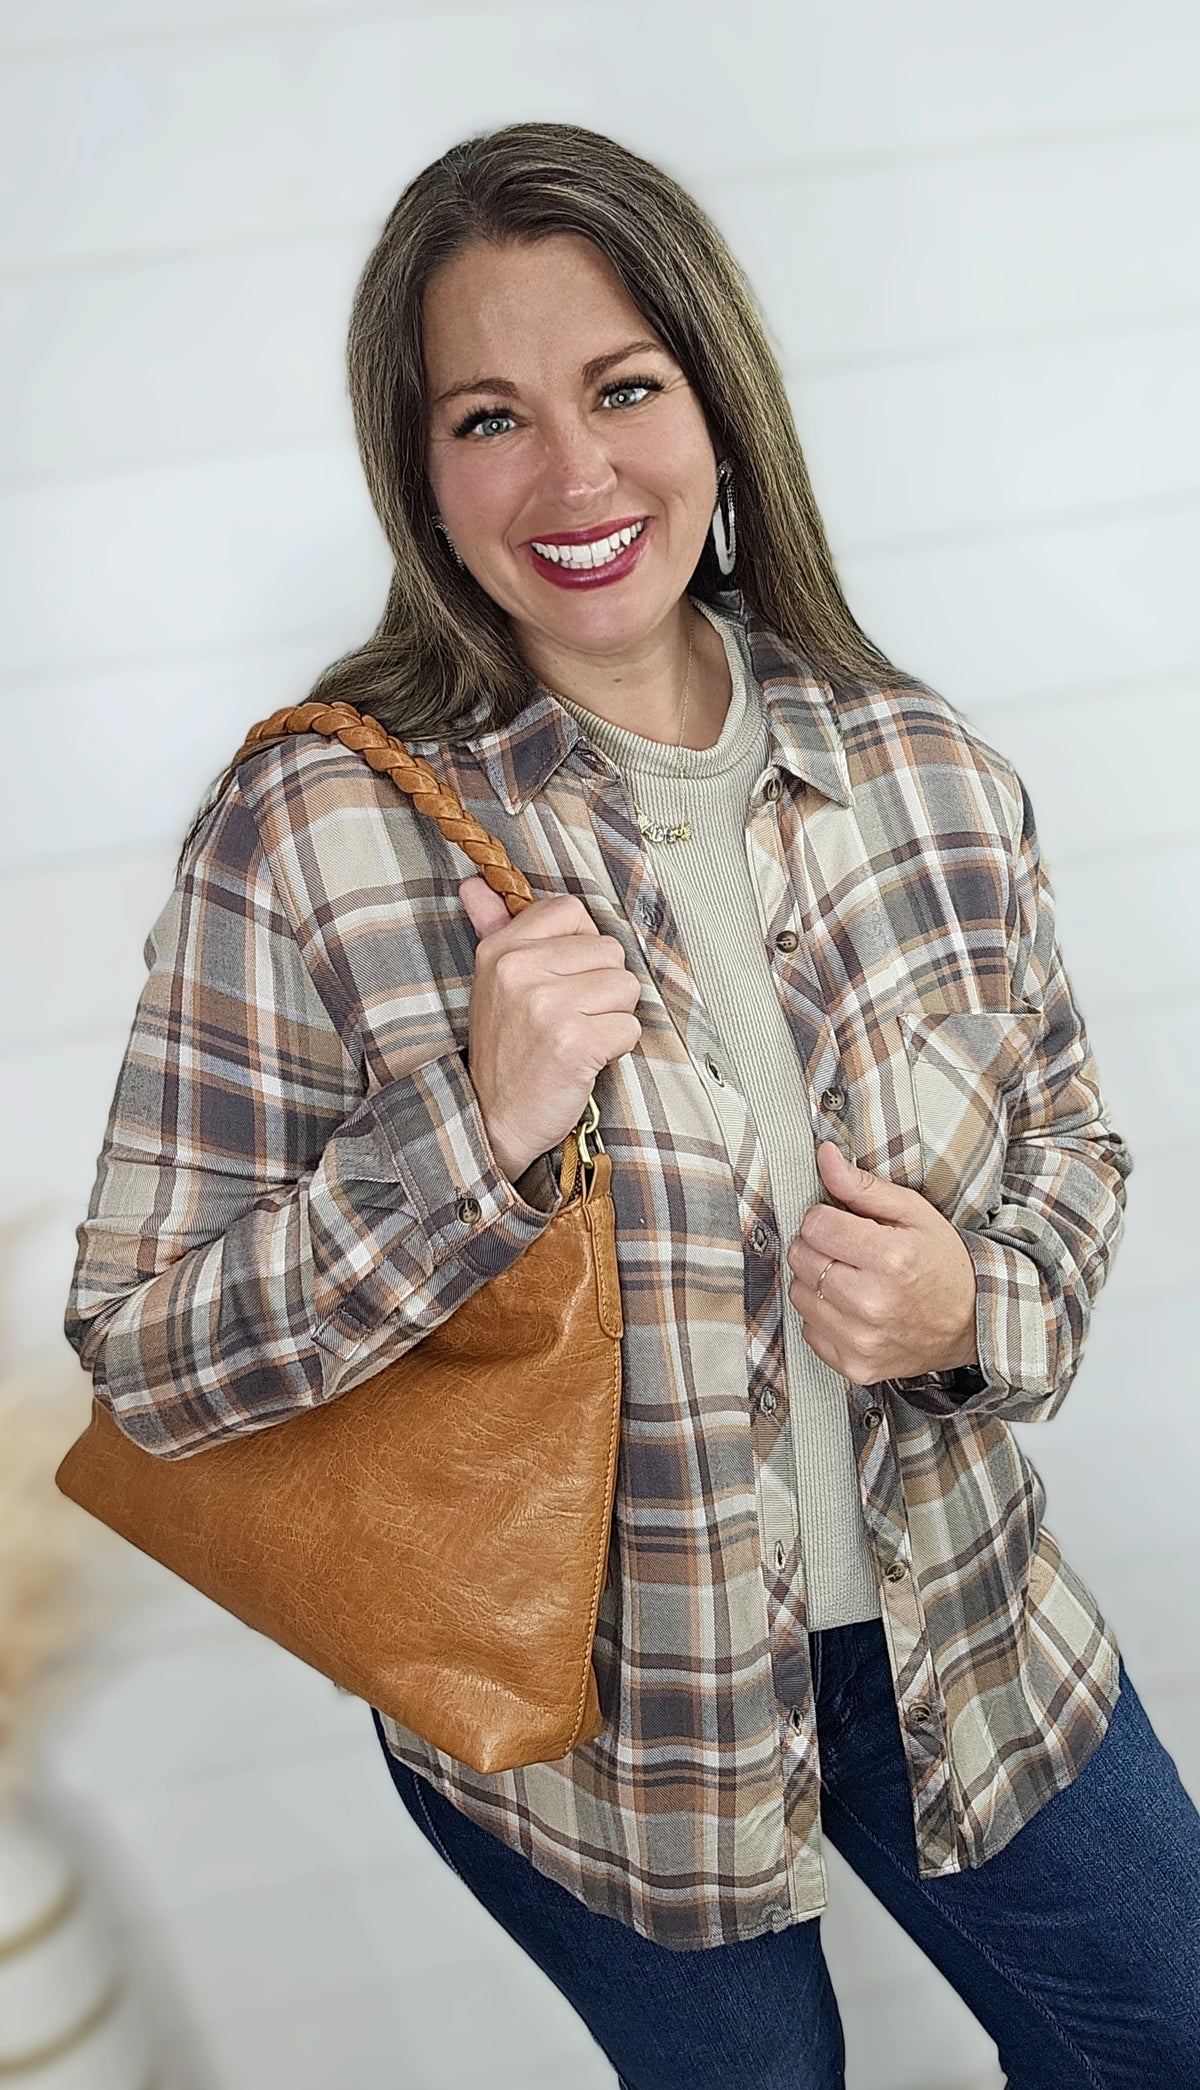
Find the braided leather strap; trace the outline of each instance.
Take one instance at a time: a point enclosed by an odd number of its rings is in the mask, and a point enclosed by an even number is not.
[[[422,757],[412,754],[400,739],[388,733],[375,718],[346,703],[305,702],[282,708],[252,727],[234,758],[231,769],[257,749],[294,733],[315,731],[360,754],[372,769],[388,776],[398,789],[410,796],[416,809],[435,820],[446,839],[462,848],[491,888],[502,895],[513,917],[535,898],[526,878],[511,862],[501,843],[467,813],[459,796]],[[560,1185],[564,1198],[569,1197],[587,1144],[580,1145],[581,1132],[602,1146],[598,1136],[599,1117],[593,1092],[577,1127],[564,1139]]]
[[[512,863],[498,840],[467,814],[458,794],[444,782],[423,758],[413,755],[399,739],[388,733],[376,719],[343,702],[326,704],[307,702],[280,709],[251,729],[234,759],[234,766],[256,749],[294,733],[315,731],[360,754],[374,771],[388,775],[397,788],[411,797],[417,809],[435,820],[446,838],[464,850],[488,884],[504,898],[513,917],[535,898],[525,877]]]

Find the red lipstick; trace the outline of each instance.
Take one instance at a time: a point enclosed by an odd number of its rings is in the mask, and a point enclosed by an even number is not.
[[[552,584],[569,589],[594,588],[622,578],[634,569],[639,560],[651,529],[651,521],[646,519],[637,537],[619,553],[599,568],[569,568],[556,564],[534,551],[532,539],[523,548],[536,571]],[[600,536],[611,535],[613,529],[631,527],[643,518],[633,517],[605,528],[556,534],[537,541],[550,544],[586,543]]]
[[[555,545],[568,545],[585,543],[598,538],[606,537],[623,528],[631,528],[636,524],[647,519],[642,515],[631,515],[576,530],[550,533],[537,533],[529,542],[535,541]]]

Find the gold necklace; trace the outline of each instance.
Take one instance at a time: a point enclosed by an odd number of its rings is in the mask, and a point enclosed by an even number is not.
[[[692,832],[691,822],[685,820],[670,825],[650,820],[643,815],[642,810],[635,805],[634,810],[641,833],[647,839],[653,842],[668,843],[690,839]],[[696,613],[694,612],[690,631],[682,717],[677,746],[677,752],[682,746],[688,701]],[[683,771],[676,772],[676,780],[683,781]]]

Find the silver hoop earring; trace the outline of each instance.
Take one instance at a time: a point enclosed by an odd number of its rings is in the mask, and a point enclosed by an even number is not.
[[[450,537],[442,518],[439,516],[434,518],[435,526],[443,535],[457,563],[462,567],[464,563]]]
[[[722,574],[727,575],[733,573],[736,557],[736,533],[732,481],[732,467],[728,459],[722,459],[718,469],[717,502],[713,512],[711,528],[717,560]]]

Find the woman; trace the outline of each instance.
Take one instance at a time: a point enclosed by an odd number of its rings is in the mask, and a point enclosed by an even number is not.
[[[1200,1821],[1136,1696],[1110,1628],[1042,1522],[1044,1491],[1008,1424],[1051,1418],[1069,1390],[1122,1219],[1129,1154],[1109,1124],[1061,958],[1029,800],[1012,768],[941,697],[885,659],[843,601],[769,342],[737,265],[698,206],[657,167],[575,126],[524,123],[460,145],[421,173],[397,203],[357,288],[349,376],[364,467],[396,564],[382,625],[311,692],[356,702],[439,767],[540,896],[516,918],[411,803],[336,743],[294,736],[231,767],[194,825],[161,918],[81,1241],[66,1329],[121,1428],[153,1454],[182,1457],[346,1391],[404,1353],[533,1240],[556,1211],[561,1143],[594,1086],[613,1174],[625,1320],[623,1433],[611,1562],[594,1648],[605,1731],[558,1762],[482,1776],[373,1712],[389,1772],[422,1833],[573,2002],[631,2090],[827,2090],[843,2081],[842,2027],[820,1948],[826,1834],[976,2012],[1019,2090],[1200,2081]]]

